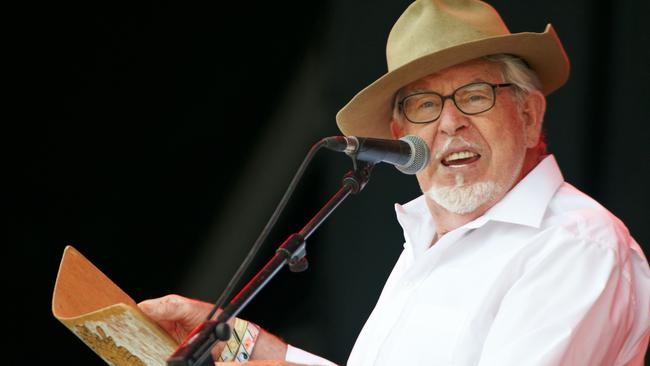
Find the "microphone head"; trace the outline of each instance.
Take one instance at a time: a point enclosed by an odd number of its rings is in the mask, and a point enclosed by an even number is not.
[[[405,174],[414,174],[422,170],[428,165],[430,157],[430,152],[429,148],[423,139],[414,135],[408,135],[399,139],[404,141],[410,145],[411,149],[411,155],[409,161],[403,165],[394,165],[398,170]]]

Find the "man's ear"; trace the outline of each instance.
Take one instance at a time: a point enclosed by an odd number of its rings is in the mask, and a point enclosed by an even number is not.
[[[527,148],[533,148],[537,145],[541,136],[543,123],[546,107],[546,100],[544,95],[539,91],[535,90],[528,93],[522,107],[521,114],[525,125],[526,143]]]
[[[391,135],[393,139],[398,139],[404,136],[404,131],[402,125],[393,118],[390,123],[390,127]]]

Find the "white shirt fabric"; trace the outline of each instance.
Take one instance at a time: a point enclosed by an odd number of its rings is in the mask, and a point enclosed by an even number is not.
[[[430,247],[436,228],[422,195],[404,206],[396,205],[397,218],[404,230],[404,249],[385,285],[377,304],[358,337],[348,361],[348,366],[383,365],[471,365],[476,366],[541,365],[642,366],[650,335],[650,269],[643,253],[622,222],[595,201],[565,182],[553,156],[548,156],[499,202],[480,217],[446,234]],[[323,364],[327,362],[292,346],[286,360],[300,363]]]

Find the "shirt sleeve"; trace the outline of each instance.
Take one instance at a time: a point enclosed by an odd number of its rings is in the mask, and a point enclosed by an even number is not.
[[[555,243],[543,259],[534,264],[517,280],[503,299],[482,349],[479,366],[536,365],[578,366],[597,365],[637,365],[635,359],[642,359],[648,342],[648,319],[635,319],[635,314],[643,314],[643,310],[635,309],[638,305],[634,284],[633,270],[627,252],[587,239],[562,241]],[[635,322],[642,322],[646,330],[639,333],[633,330]],[[648,283],[646,277],[644,287],[646,292],[638,296],[648,296]]]
[[[291,345],[287,345],[287,351],[285,360],[291,362],[302,364],[320,366],[337,366],[336,364],[329,361],[325,359],[298,348],[294,347]]]

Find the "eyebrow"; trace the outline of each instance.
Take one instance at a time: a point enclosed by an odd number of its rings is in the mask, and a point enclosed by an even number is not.
[[[410,90],[408,95],[410,95],[420,93],[434,92],[439,94],[441,94],[430,89],[424,88],[416,88],[411,90]],[[489,83],[489,82],[483,79],[479,78],[475,78],[464,84],[462,85],[453,90],[455,90],[461,87],[474,83],[482,82],[486,82]],[[399,98],[397,99],[401,99],[406,96],[404,96],[404,90],[402,89],[395,95]]]

